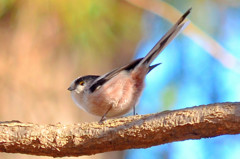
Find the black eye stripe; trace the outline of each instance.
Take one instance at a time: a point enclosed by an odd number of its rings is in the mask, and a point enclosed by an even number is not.
[[[91,82],[95,79],[99,77],[100,76],[92,75],[86,75],[88,76],[83,76],[76,79],[74,82],[75,87],[78,85],[83,85],[81,86],[85,85],[89,85],[87,83]]]

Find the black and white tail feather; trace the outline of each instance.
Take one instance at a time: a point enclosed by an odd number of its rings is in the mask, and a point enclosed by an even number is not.
[[[91,91],[89,92],[93,92],[97,89],[95,88],[100,88],[103,84],[123,70],[130,71],[137,67],[142,66],[140,65],[145,65],[149,67],[149,72],[155,67],[159,65],[159,64],[154,65],[150,66],[150,65],[152,62],[162,51],[181,31],[190,23],[188,22],[183,23],[186,17],[187,17],[191,10],[191,7],[190,9],[183,14],[183,15],[169,31],[162,37],[150,51],[144,58],[137,59],[132,62],[131,63],[120,68],[114,70],[108,73],[98,77],[91,83],[87,89]]]

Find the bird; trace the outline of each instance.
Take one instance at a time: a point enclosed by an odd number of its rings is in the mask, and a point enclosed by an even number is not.
[[[101,117],[100,122],[101,122],[109,118],[122,116],[129,112],[132,108],[135,116],[135,107],[141,95],[145,85],[144,83],[146,75],[154,68],[162,63],[151,65],[152,62],[172,40],[190,23],[184,22],[186,17],[188,16],[191,11],[191,8],[186,11],[172,27],[155,45],[149,52],[146,56],[135,60],[119,68],[117,68],[107,73],[100,76],[98,75],[87,75],[76,78],[70,85],[68,89],[71,93],[71,97],[76,105],[85,111],[93,115]]]

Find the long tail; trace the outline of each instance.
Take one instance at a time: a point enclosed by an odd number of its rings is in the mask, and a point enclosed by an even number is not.
[[[148,65],[150,65],[153,60],[157,57],[168,44],[182,31],[189,23],[183,23],[183,22],[190,12],[191,11],[191,7],[189,10],[185,12],[182,16],[172,28],[162,37],[150,51],[141,61],[138,65],[139,66],[143,64]]]
[[[149,72],[155,67],[160,64],[153,65],[153,66],[149,66],[151,64],[151,63],[161,52],[177,35],[182,30],[187,26],[187,23],[183,23],[184,20],[191,10],[191,7],[177,22],[166,34],[162,37],[152,49],[144,58],[141,58],[136,60],[131,63],[119,68],[114,70],[99,77],[95,80],[89,85],[89,89],[92,93],[93,92],[97,89],[96,88],[102,85],[108,81],[110,79],[119,73],[120,71],[125,70],[131,70],[135,68],[144,64],[144,65],[148,65],[149,70],[147,71]]]

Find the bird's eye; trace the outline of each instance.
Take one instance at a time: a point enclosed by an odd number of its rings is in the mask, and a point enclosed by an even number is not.
[[[84,81],[80,81],[79,83],[80,85],[84,85]]]

